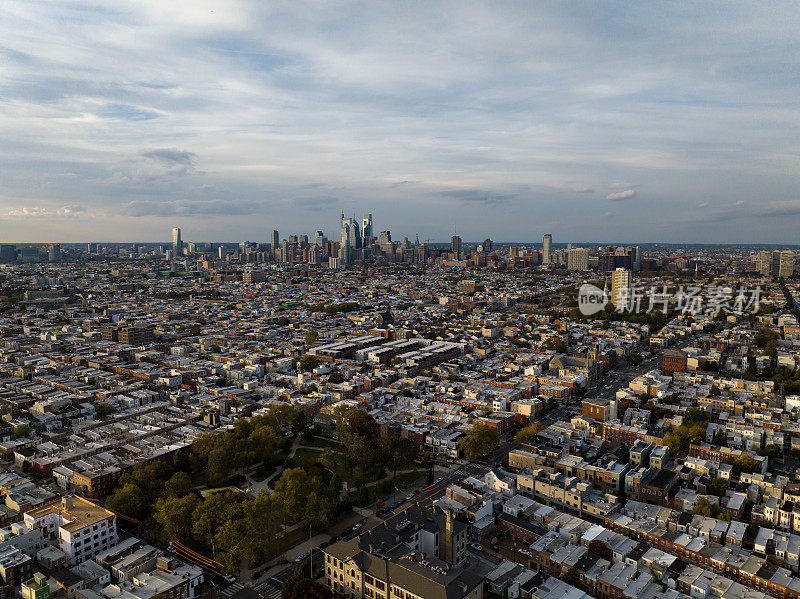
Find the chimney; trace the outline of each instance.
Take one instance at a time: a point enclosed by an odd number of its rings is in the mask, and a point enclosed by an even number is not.
[[[62,499],[62,505],[63,509],[68,510],[72,508],[72,496],[64,496]]]

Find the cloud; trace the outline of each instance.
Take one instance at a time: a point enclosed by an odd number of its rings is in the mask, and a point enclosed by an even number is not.
[[[709,206],[709,202],[702,202],[698,204],[699,209],[700,208],[704,208]]]
[[[197,156],[192,152],[175,149],[155,149],[141,152],[141,156],[148,159],[153,160],[165,166],[169,166],[178,165],[186,167],[193,167]]]
[[[38,3],[27,0],[6,0],[0,25],[1,59],[0,169],[5,194],[25,200],[0,202],[2,211],[86,205],[65,233],[80,241],[96,235],[100,214],[109,215],[108,240],[124,240],[145,230],[145,219],[133,216],[178,210],[184,227],[218,239],[261,236],[266,220],[298,233],[336,225],[338,205],[311,215],[312,196],[324,193],[347,199],[348,212],[370,212],[398,237],[416,232],[446,240],[453,208],[469,207],[457,223],[466,237],[540,240],[545,225],[561,239],[593,239],[598,198],[647,187],[647,202],[631,200],[604,229],[609,241],[643,240],[657,225],[662,240],[719,241],[727,238],[797,242],[792,219],[764,221],[755,207],[795,199],[798,169],[796,100],[800,92],[800,67],[785,57],[795,55],[800,4],[766,12],[757,3],[737,3],[720,15],[713,5],[695,4],[681,12],[650,3],[620,19],[618,7],[607,3],[590,12],[575,11],[568,3],[506,4],[463,3],[455,13],[446,3],[419,3],[414,11],[397,11],[392,3],[318,3],[312,12],[302,3],[270,3],[230,0],[227,11],[211,0],[128,3],[123,11],[112,0],[96,0],[89,10],[73,2]],[[679,224],[674,198],[691,205],[707,202],[703,215],[738,210],[751,226],[712,232]],[[29,238],[50,234],[35,218],[21,219],[13,234]],[[195,203],[193,194],[228,206]],[[251,218],[272,197],[263,219]],[[731,203],[740,197],[749,204],[735,209]],[[329,187],[313,191],[320,180]],[[358,11],[359,19],[341,18]]]
[[[632,189],[628,189],[623,191],[610,193],[606,197],[607,200],[615,201],[619,201],[634,198],[637,194],[636,190]]]
[[[326,208],[330,208],[334,205],[341,202],[340,200],[334,197],[326,196],[317,196],[319,197],[298,198],[293,202],[299,207],[309,210],[314,210]]]
[[[225,216],[237,216],[257,214],[263,211],[267,207],[265,202],[244,201],[234,202],[219,199],[215,200],[194,200],[182,199],[180,200],[137,200],[129,202],[121,207],[122,214],[134,217],[159,217],[182,216],[210,216],[214,215]]]
[[[38,206],[29,206],[14,208],[7,211],[6,216],[12,218],[75,218],[87,212],[86,207],[79,205],[67,205],[54,210],[46,207]]]
[[[734,206],[744,206],[746,202],[743,200],[737,200],[734,204]]]
[[[477,189],[457,189],[438,192],[436,195],[456,200],[467,203],[476,204],[485,204],[489,205],[506,202],[512,200],[515,196],[511,194],[499,194]]]

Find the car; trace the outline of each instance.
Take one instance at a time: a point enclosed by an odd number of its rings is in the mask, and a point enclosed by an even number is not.
[[[354,524],[352,528],[353,528],[354,531],[360,529],[362,525],[362,523],[358,523]]]
[[[304,553],[297,557],[294,561],[296,563],[297,563],[301,562],[309,557],[308,553]]]
[[[235,583],[237,579],[234,576],[225,574],[224,577],[225,580],[230,583]]]
[[[473,550],[477,551],[481,551],[482,550],[482,546],[478,543],[471,543],[470,546]]]
[[[318,546],[319,549],[323,549],[329,546],[330,542],[328,541],[322,541]]]
[[[334,536],[329,540],[329,544],[335,543],[335,542],[339,541],[340,537],[338,536]]]
[[[442,478],[441,477],[434,480],[436,481],[433,482],[437,483],[441,482]]]
[[[344,537],[353,531],[349,528],[347,528],[342,531],[341,536]]]
[[[407,501],[412,499],[415,496],[412,494],[408,494],[410,495],[405,496],[405,500]]]

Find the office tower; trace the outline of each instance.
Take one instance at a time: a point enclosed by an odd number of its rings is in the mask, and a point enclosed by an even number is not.
[[[183,248],[183,244],[181,236],[181,229],[176,227],[172,229],[172,237],[173,241],[172,246],[174,256],[178,256],[182,255]]]
[[[381,246],[385,245],[390,244],[392,240],[390,231],[386,230],[388,231],[383,231],[381,232],[379,237],[378,242]]]
[[[519,248],[516,246],[510,246],[509,253],[509,258],[513,260],[519,257]]]
[[[492,252],[493,250],[493,241],[488,238],[483,242],[482,247],[482,252],[487,254]]]
[[[308,235],[300,235],[298,238],[298,243],[303,246],[307,246],[308,244]]]
[[[16,261],[17,257],[16,246],[9,244],[0,245],[0,262],[4,263],[8,263]]]
[[[582,248],[575,248],[568,251],[568,270],[573,271],[584,271],[588,270],[588,261],[589,253],[588,249]]]
[[[228,249],[221,245],[218,249],[218,256],[219,260],[225,260],[227,255],[227,250]]]
[[[347,225],[347,243],[351,249],[357,249],[361,247],[361,237],[359,233],[359,223],[353,218],[344,216],[342,211],[340,221],[341,229],[342,233],[345,229],[345,225]],[[343,239],[340,235],[341,240]]]
[[[339,265],[343,267],[349,265],[351,258],[351,245],[350,243],[352,227],[351,219],[344,219],[342,216],[339,250]]]
[[[641,271],[641,249],[637,246],[632,246],[627,248],[628,255],[631,256],[631,263],[632,261],[631,269],[635,272]]]
[[[454,255],[455,259],[460,259],[462,251],[462,241],[459,235],[454,235],[451,239],[451,251]]]
[[[51,244],[48,248],[48,260],[51,262],[55,262],[61,260],[61,249],[59,244]]]
[[[91,254],[97,254],[98,252],[98,244],[93,242],[87,244],[87,252]]]
[[[542,258],[543,264],[548,265],[551,263],[551,258],[552,234],[545,234],[543,237],[543,245]]]
[[[631,282],[631,274],[629,270],[622,268],[618,268],[613,271],[612,276],[611,303],[617,306],[619,301],[626,301],[629,287],[630,289]]]
[[[319,246],[324,247],[327,242],[327,240],[325,236],[324,235],[323,231],[318,230],[316,233],[315,241],[315,245]]]
[[[373,236],[373,231],[372,214],[364,214],[362,221],[362,234],[364,238],[371,237]]]
[[[280,238],[278,230],[273,230],[271,236],[271,249],[275,252],[279,248],[280,244]]]
[[[794,256],[793,252],[789,250],[785,250],[780,252],[778,275],[779,277],[784,278],[790,277],[793,273],[794,269]]]

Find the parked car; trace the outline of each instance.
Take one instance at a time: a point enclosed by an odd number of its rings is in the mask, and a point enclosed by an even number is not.
[[[470,546],[473,550],[479,551],[482,550],[482,546],[478,543],[471,543]]]

